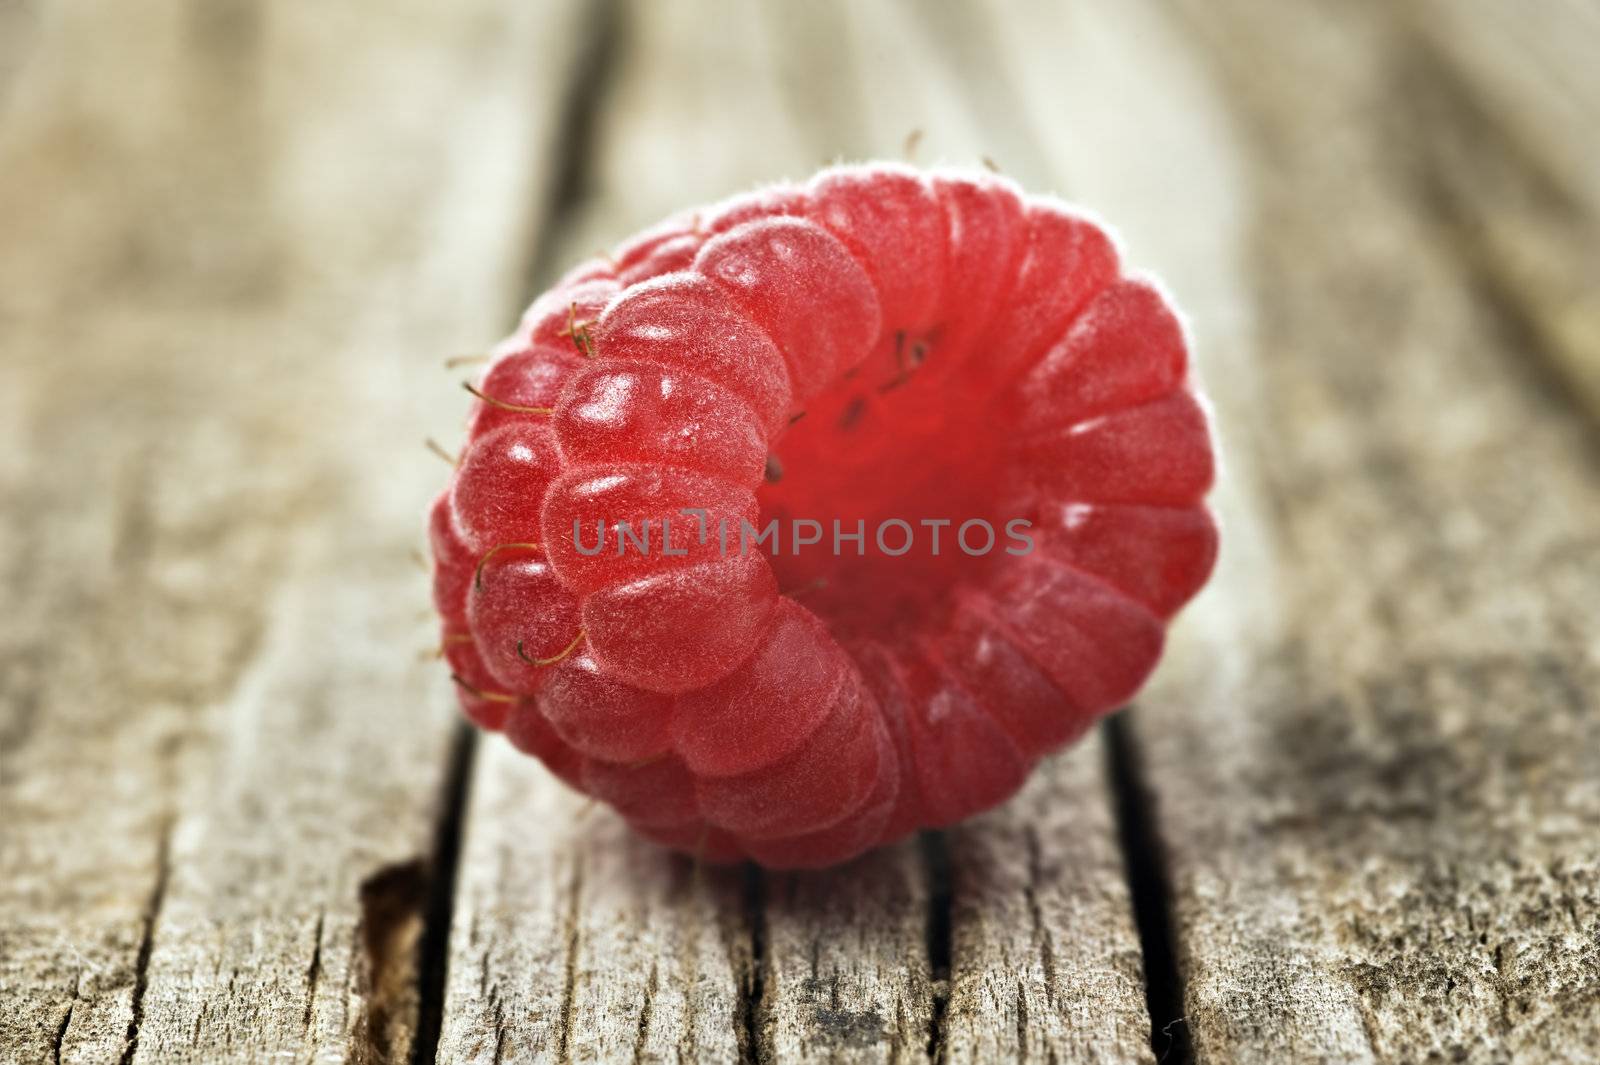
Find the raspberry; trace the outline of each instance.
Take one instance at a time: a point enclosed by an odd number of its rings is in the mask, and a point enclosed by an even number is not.
[[[1009,798],[1038,761],[1133,696],[1157,662],[1169,618],[1205,584],[1217,551],[1217,530],[1202,501],[1214,477],[1209,425],[1193,387],[1182,329],[1165,296],[1149,281],[1122,273],[1112,238],[1082,214],[995,177],[877,165],[828,169],[803,186],[772,187],[671,219],[569,273],[533,304],[477,383],[464,457],[428,519],[444,648],[466,715],[543,761],[562,781],[609,804],[645,838],[719,862],[748,859],[777,868],[828,866],[923,827],[951,824]]]

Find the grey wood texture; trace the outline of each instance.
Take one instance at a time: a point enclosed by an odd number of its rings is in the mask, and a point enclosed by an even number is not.
[[[1582,3],[1101,3],[361,2],[39,0],[0,7],[0,1062],[1594,1061],[1600,1040],[1600,360],[1600,15]],[[495,738],[468,734],[431,651],[418,512],[443,473],[419,439],[453,441],[464,402],[441,359],[485,346],[566,265],[679,208],[844,159],[910,156],[919,163],[990,161],[1032,189],[1061,192],[1117,223],[1128,261],[1161,275],[1185,310],[1224,448],[1218,577],[1175,627],[1167,660],[1133,709],[1050,763],[1003,809],[819,875],[701,868],[642,843]]]

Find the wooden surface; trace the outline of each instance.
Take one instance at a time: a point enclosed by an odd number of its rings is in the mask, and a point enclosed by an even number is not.
[[[1600,1037],[1600,161],[1600,15],[1578,2],[1249,3],[510,3],[40,0],[0,5],[0,1013],[0,1061],[1246,1061],[1593,1060]],[[701,870],[634,840],[495,739],[467,735],[428,648],[425,579],[409,557],[439,468],[419,439],[453,439],[463,403],[440,359],[486,344],[563,265],[677,208],[846,157],[897,156],[914,128],[919,162],[993,160],[1025,185],[1082,200],[1120,228],[1130,261],[1160,273],[1185,308],[1224,444],[1224,554],[1215,582],[1178,624],[1167,661],[1133,710],[1045,768],[1014,803],[969,823],[816,876]]]

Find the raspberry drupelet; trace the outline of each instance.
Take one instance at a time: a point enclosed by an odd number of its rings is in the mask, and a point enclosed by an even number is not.
[[[1039,761],[1132,697],[1157,663],[1168,619],[1205,584],[1217,552],[1217,529],[1203,501],[1214,477],[1211,437],[1174,310],[1150,280],[1123,272],[1111,237],[1081,213],[996,176],[878,164],[827,169],[802,186],[773,187],[669,220],[574,270],[535,302],[477,382],[463,460],[429,516],[443,644],[467,717],[539,758],[564,782],[613,806],[642,836],[715,862],[750,859],[775,869],[831,865],[922,828],[948,825],[1008,799]],[[816,547],[800,549],[801,518],[826,528]]]

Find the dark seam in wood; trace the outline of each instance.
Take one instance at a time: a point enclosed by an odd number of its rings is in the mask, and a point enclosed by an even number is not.
[[[77,1000],[77,990],[75,981],[74,998],[69,1004],[59,1025],[54,1035],[52,1043],[52,1060],[55,1065],[61,1065],[63,1045],[73,1016]]]
[[[412,1059],[417,1065],[431,1065],[436,1060],[443,1021],[444,1001],[447,989],[450,939],[470,783],[479,740],[475,730],[459,722],[452,737],[448,768],[429,863],[429,881],[418,960],[418,1019]]]
[[[1144,770],[1128,721],[1129,711],[1124,711],[1103,724],[1108,776],[1142,957],[1150,1031],[1150,1046],[1159,1064],[1187,1065],[1195,1059],[1184,1011],[1184,988],[1173,925],[1171,888],[1150,793],[1143,778]]]
[[[766,1056],[760,1034],[759,1013],[765,993],[765,970],[768,963],[766,936],[766,881],[764,871],[751,863],[745,867],[741,902],[749,939],[750,952],[746,970],[738,981],[738,1020],[741,1025],[740,1046],[743,1060],[748,1063],[761,1062]]]
[[[523,271],[525,289],[538,292],[564,266],[552,258],[567,247],[560,234],[566,218],[583,199],[590,183],[594,141],[606,100],[615,83],[625,24],[621,5],[615,0],[595,0],[589,5],[582,39],[569,43],[575,59],[550,154],[556,160],[555,173],[541,214],[543,237],[535,245]]]
[[[840,1010],[841,975],[836,966],[830,972],[828,980],[828,1001],[830,1010],[836,1011]],[[813,951],[813,958],[820,958],[820,935],[814,940]]]
[[[923,832],[918,839],[928,894],[928,910],[925,928],[925,945],[931,983],[926,1052],[930,1061],[941,1062],[946,1054],[945,1020],[951,996],[952,966],[952,926],[953,890],[948,840],[944,832]]]
[[[479,954],[478,977],[478,993],[481,998],[488,998],[491,978],[490,964],[493,952],[486,948]],[[469,941],[476,945],[478,941],[475,931],[469,937]],[[475,930],[478,921],[475,913],[472,922]]]
[[[577,54],[555,131],[555,158],[559,161],[548,199],[534,219],[545,239],[531,241],[523,273],[526,287],[538,285],[558,265],[548,259],[562,244],[550,234],[581,196],[604,84],[608,80],[622,16],[616,0],[600,0],[591,5],[579,29],[580,39],[569,43]],[[429,903],[420,951],[418,1032],[412,1055],[413,1065],[434,1065],[442,1036],[452,926],[465,830],[466,800],[479,740],[475,730],[461,725],[454,740],[444,808],[435,841],[431,870]],[[569,940],[568,976],[561,1037],[561,1059],[567,1058],[575,950]],[[497,999],[496,1062],[505,1051],[505,1030],[498,1017],[504,1008]],[[487,977],[487,957],[479,984]],[[578,889],[575,884],[573,897],[575,910]],[[575,936],[575,911],[571,925]]]
[[[905,1008],[905,996],[896,994],[894,1002],[895,1019],[894,1028],[894,1038],[890,1044],[890,1065],[898,1065],[902,1060],[904,1048],[912,1044],[909,1033]]]
[[[1045,921],[1038,899],[1038,891],[1044,882],[1041,847],[1035,827],[1031,824],[1024,826],[1024,837],[1027,854],[1028,881],[1024,889],[1025,900],[1030,914],[1034,944],[1043,972],[1046,1003],[1053,1009],[1056,1005],[1056,968],[1053,938]]]
[[[1377,1021],[1370,1003],[1365,995],[1358,995],[1355,1002],[1364,1039],[1374,1060],[1384,1060],[1385,1056],[1379,1047]]]
[[[698,984],[700,969],[698,945],[701,941],[703,892],[706,882],[697,874],[687,858],[679,855],[672,862],[672,889],[669,897],[675,907],[681,907],[687,918],[686,941],[691,946],[679,957],[684,970],[682,976],[688,987]],[[684,1021],[675,1050],[679,1061],[698,1061],[698,1012],[688,1008],[684,1013]]]
[[[558,1060],[564,1063],[571,1062],[570,1046],[575,1006],[578,956],[581,945],[579,918],[584,874],[582,852],[574,852],[564,939],[566,944],[563,993],[561,1008],[561,1025],[558,1048]]]
[[[420,942],[428,894],[428,871],[424,858],[417,857],[380,867],[358,885],[358,902],[361,916],[357,928],[358,958],[363,959],[359,988],[364,1018],[355,1035],[362,1041],[360,1059],[386,1062],[395,1059],[401,1048],[401,1038],[410,1039],[404,1051],[408,1061],[417,1052],[415,998],[420,960]],[[230,976],[229,998],[234,977]]]
[[[157,858],[157,875],[144,911],[141,938],[136,958],[135,980],[124,1050],[120,1060],[121,1065],[130,1065],[136,1055],[144,1013],[144,998],[148,988],[148,971],[153,951],[154,930],[164,901],[170,874],[170,845],[174,819],[169,815],[162,823],[159,835]]]
[[[1493,952],[1495,972],[1491,985],[1496,993],[1501,1021],[1507,1032],[1511,1030],[1513,1023],[1511,1008],[1514,993],[1507,971],[1505,957],[1505,945],[1498,942]]]
[[[658,960],[653,958],[643,998],[632,1057],[633,1062],[638,1065],[644,1061],[644,1053],[653,1012],[654,997],[658,989]]]
[[[507,1032],[504,1015],[504,1003],[499,993],[498,985],[495,986],[492,1000],[495,1031],[495,1047],[493,1061],[495,1065],[499,1065],[503,1062],[506,1048],[506,1038]]]
[[[319,911],[315,925],[313,953],[307,971],[307,988],[302,1027],[303,1033],[309,1033],[312,1019],[316,992],[322,969],[322,940],[325,918],[325,911]]]
[[[1027,1037],[1030,1024],[1026,995],[1026,986],[1024,980],[1018,980],[1016,987],[1016,1009],[1017,1013],[1016,1028],[1017,1047],[1016,1051],[1019,1058],[1025,1058],[1028,1041]]]

